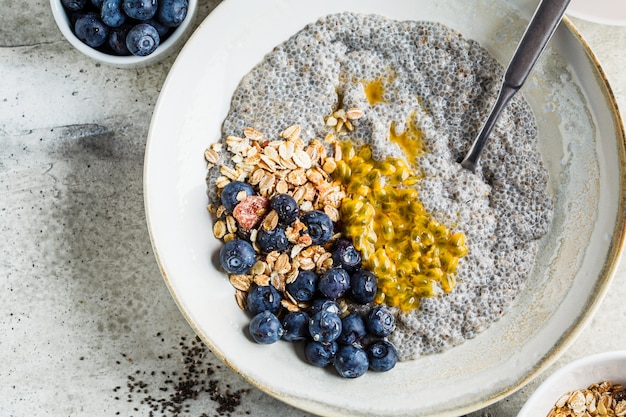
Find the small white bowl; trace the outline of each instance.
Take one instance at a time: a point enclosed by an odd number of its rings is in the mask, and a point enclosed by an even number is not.
[[[571,391],[584,389],[592,384],[605,381],[609,381],[614,384],[626,384],[626,351],[613,351],[582,358],[568,364],[561,368],[545,380],[530,397],[520,411],[517,417],[546,417],[561,396]]]
[[[192,26],[197,10],[198,0],[188,0],[188,7],[187,14],[184,20],[157,48],[154,52],[146,56],[118,56],[102,52],[95,49],[82,42],[72,31],[69,17],[64,8],[60,0],[50,0],[52,12],[57,25],[64,36],[75,48],[85,55],[99,62],[120,68],[134,68],[147,66],[162,60],[178,49],[187,38],[193,26]]]

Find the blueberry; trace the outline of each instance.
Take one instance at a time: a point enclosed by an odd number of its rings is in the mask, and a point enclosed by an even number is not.
[[[287,284],[286,287],[287,292],[298,302],[308,302],[313,299],[317,287],[318,275],[312,271],[300,270],[296,278],[293,282]]]
[[[151,19],[145,22],[149,24],[154,27],[157,31],[162,41],[166,35],[170,32],[170,28],[164,25],[154,18]]]
[[[347,378],[355,378],[364,374],[367,370],[369,366],[368,358],[366,352],[361,348],[351,345],[347,345],[339,348],[334,363],[336,369],[340,376]]]
[[[333,299],[339,298],[347,292],[350,286],[350,276],[343,268],[331,268],[320,277],[318,284],[318,289],[326,298]]]
[[[322,298],[318,298],[313,300],[309,313],[313,315],[321,311],[325,311],[333,313],[339,315],[341,311],[340,305],[336,301]]]
[[[395,328],[395,319],[391,311],[385,307],[381,306],[371,308],[365,319],[366,330],[371,334],[378,337],[385,337],[391,334]]]
[[[232,213],[235,207],[239,202],[237,196],[241,191],[245,191],[246,196],[257,195],[252,187],[252,186],[247,183],[239,181],[233,181],[224,187],[221,192],[221,201],[227,210]]]
[[[268,311],[263,311],[253,317],[249,324],[249,331],[252,338],[259,344],[271,344],[277,342],[281,337],[283,333],[283,329],[279,320],[274,314]]]
[[[349,296],[351,300],[359,304],[367,304],[373,301],[377,292],[377,278],[373,273],[365,269],[361,269],[353,273],[350,278],[350,287]]]
[[[397,362],[398,358],[397,351],[393,344],[384,340],[378,340],[367,348],[366,352],[368,356],[369,364],[369,368],[374,371],[383,372],[387,371],[393,368]]]
[[[288,248],[289,242],[285,233],[285,229],[279,226],[271,230],[267,230],[262,226],[258,231],[256,241],[263,253],[268,253],[274,251],[283,252]]]
[[[123,0],[122,7],[127,16],[133,19],[145,21],[155,16],[158,8],[158,4],[157,0]]]
[[[86,0],[62,0],[62,3],[68,10],[73,11],[79,11],[84,9],[86,5]]]
[[[170,27],[175,27],[180,25],[186,17],[188,8],[188,0],[159,0],[159,7],[157,13],[158,20],[164,25]]]
[[[101,9],[103,2],[103,0],[91,0],[91,3],[95,8],[100,9]]]
[[[252,266],[256,260],[256,255],[252,246],[249,242],[239,239],[233,239],[222,246],[219,256],[221,267],[227,272],[231,274],[245,274]]]
[[[76,36],[83,42],[91,47],[95,48],[103,45],[106,41],[108,33],[108,28],[96,13],[87,13],[77,18],[74,28]]]
[[[314,341],[310,341],[306,343],[304,352],[307,360],[312,365],[320,367],[324,367],[332,363],[338,350],[338,346],[336,342],[325,343]]]
[[[290,342],[295,342],[307,340],[310,334],[308,329],[309,321],[309,317],[307,313],[302,311],[290,312],[286,314],[282,320],[282,324],[284,331],[282,338]]]
[[[85,11],[74,11],[76,12],[71,12],[68,14],[69,20],[69,24],[75,35],[76,33],[76,28],[75,28],[77,20],[85,16]]]
[[[257,314],[264,311],[269,311],[276,314],[280,308],[282,298],[279,292],[271,285],[255,285],[250,288],[247,295],[246,302],[248,310],[253,314]]]
[[[104,0],[101,9],[101,13],[100,15],[103,22],[108,26],[112,28],[118,27],[122,25],[126,20],[126,16],[123,12],[121,8],[121,0]]]
[[[363,338],[366,334],[366,330],[364,322],[362,318],[359,314],[355,313],[351,313],[346,316],[342,318],[342,330],[340,335],[337,340],[341,344],[347,345],[356,343]]]
[[[333,234],[333,222],[327,214],[319,210],[312,210],[302,215],[301,220],[307,227],[307,232],[311,237],[313,245],[321,245],[329,241]]]
[[[108,44],[112,51],[118,55],[122,56],[126,55],[130,55],[130,51],[128,49],[126,45],[126,37],[132,26],[128,24],[124,24],[119,27],[111,29],[109,33]]]
[[[271,208],[276,212],[281,223],[287,225],[292,223],[298,218],[299,212],[299,208],[297,202],[290,195],[286,194],[276,194],[270,201]]]
[[[342,324],[341,319],[338,314],[333,313],[326,311],[320,311],[312,316],[309,322],[309,331],[311,336],[314,341],[324,342],[327,343],[336,340],[340,334],[342,329]]]
[[[345,269],[349,272],[353,272],[361,268],[362,262],[362,258],[360,252],[356,249],[351,241],[346,239],[340,239],[334,245],[331,253],[334,265],[339,266]]]
[[[147,23],[140,23],[130,29],[126,39],[126,43],[127,47],[132,54],[138,56],[147,56],[156,50],[160,43],[160,38],[155,28]]]

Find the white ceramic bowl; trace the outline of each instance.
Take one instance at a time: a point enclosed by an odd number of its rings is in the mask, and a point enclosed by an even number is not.
[[[283,401],[319,415],[457,417],[486,406],[511,394],[553,363],[576,338],[598,308],[616,268],[624,242],[626,191],[626,155],[623,129],[614,98],[595,58],[571,23],[560,26],[523,91],[536,116],[540,140],[538,145],[550,174],[549,189],[555,200],[555,217],[549,233],[541,240],[539,253],[525,290],[518,295],[511,309],[498,322],[472,340],[445,352],[398,364],[392,371],[379,374],[370,372],[354,380],[343,380],[327,370],[307,365],[288,342],[264,346],[253,344],[245,334],[250,318],[236,306],[233,288],[214,260],[222,244],[212,236],[212,221],[207,213],[205,148],[221,137],[221,127],[234,90],[242,78],[268,51],[320,16],[347,10],[385,15],[394,19],[432,20],[440,22],[481,43],[505,66],[537,5],[537,0],[392,0],[328,0],[306,1],[264,0],[224,0],[199,27],[179,55],[164,84],[154,112],[145,154],[144,179],[146,214],[154,251],[168,288],[191,326],[216,355],[253,385]]]
[[[568,15],[578,18],[601,24],[615,25],[626,26],[626,2],[610,0],[572,0],[567,11]]]
[[[590,356],[579,359],[564,366],[546,379],[531,396],[520,411],[517,417],[545,417],[563,394],[571,391],[584,389],[592,384],[607,381],[617,384],[626,384],[626,351],[613,351]]]
[[[70,26],[70,20],[60,0],[50,0],[51,9],[55,20],[58,27],[66,39],[78,50],[85,55],[99,62],[121,68],[131,68],[147,66],[153,64],[166,58],[173,52],[179,49],[187,39],[193,27],[193,22],[197,12],[198,0],[188,0],[188,9],[186,17],[182,23],[162,42],[152,54],[145,56],[118,56],[102,52],[95,49],[82,42],[73,32]]]

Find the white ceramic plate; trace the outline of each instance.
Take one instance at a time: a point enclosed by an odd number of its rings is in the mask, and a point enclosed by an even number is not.
[[[264,346],[254,344],[244,335],[249,319],[235,304],[233,289],[214,261],[221,243],[212,237],[212,225],[206,210],[204,148],[219,139],[221,125],[229,107],[230,97],[241,78],[275,46],[321,15],[347,10],[383,14],[392,18],[439,21],[482,43],[503,65],[507,63],[537,3],[531,0],[502,1],[498,0],[326,0],[293,2],[285,0],[226,0],[205,20],[181,52],[164,85],[155,110],[147,144],[144,177],[146,213],[154,250],[168,287],[189,323],[215,354],[254,385],[285,402],[317,414],[342,416],[387,415],[455,416],[477,410],[514,392],[555,360],[575,339],[602,299],[618,261],[624,238],[624,135],[612,95],[594,58],[571,25],[562,25],[523,91],[536,114],[540,137],[540,149],[550,172],[550,192],[554,195],[556,210],[552,229],[542,241],[540,253],[526,290],[519,295],[511,311],[481,335],[449,351],[398,364],[390,373],[369,373],[355,380],[345,380],[324,369],[308,366],[287,342]]]
[[[568,7],[567,14],[579,18],[597,23],[612,25],[626,25],[626,1],[622,0],[572,0]]]

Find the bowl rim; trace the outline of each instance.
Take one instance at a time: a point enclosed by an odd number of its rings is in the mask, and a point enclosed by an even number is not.
[[[614,26],[622,26],[626,25],[626,4],[619,2],[614,2],[610,0],[604,0],[591,2],[586,0],[574,0],[568,7],[567,14],[573,17],[595,23]]]
[[[119,67],[134,67],[149,64],[165,58],[171,54],[177,45],[185,36],[192,23],[195,19],[198,7],[198,0],[188,0],[188,9],[186,17],[183,21],[168,37],[164,42],[162,42],[152,54],[145,56],[137,56],[133,55],[121,56],[111,55],[97,50],[89,46],[80,40],[73,32],[70,27],[69,17],[62,4],[61,0],[50,0],[50,4],[53,16],[58,28],[72,46],[85,55],[100,62]]]

